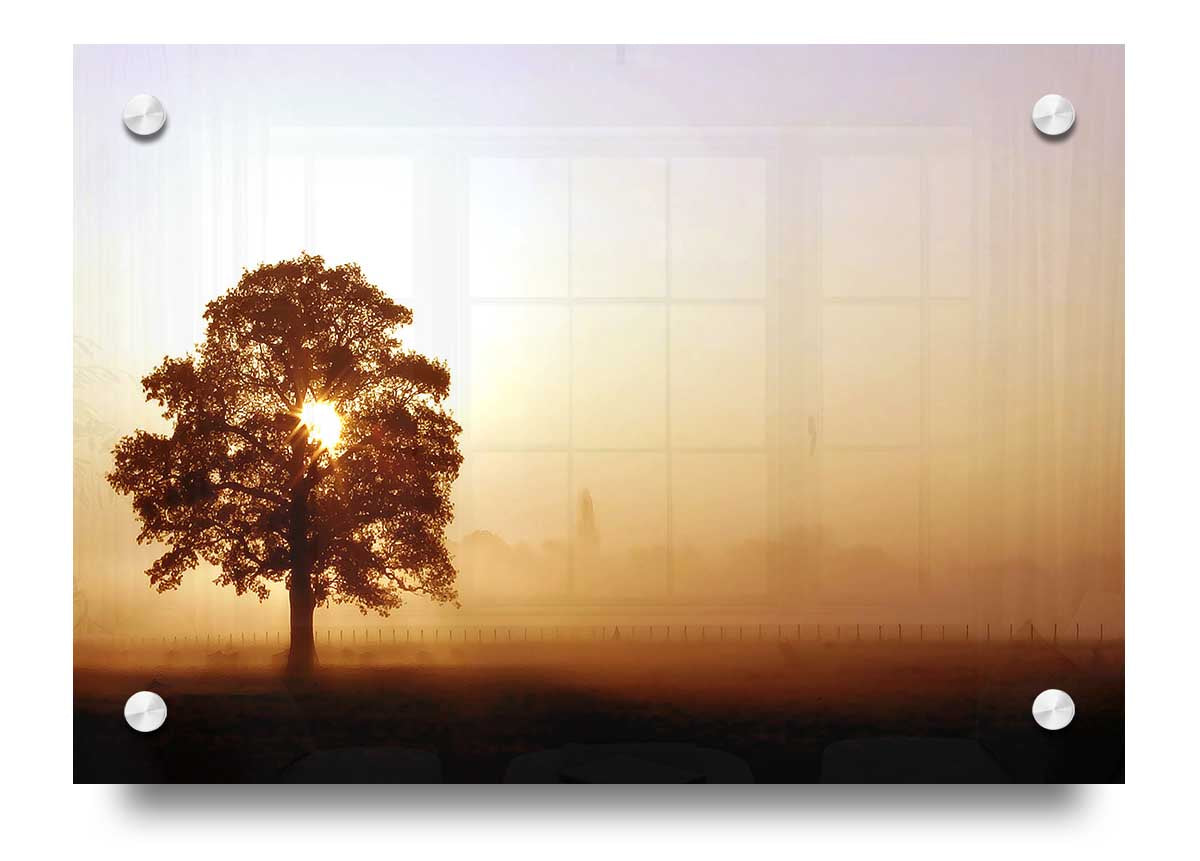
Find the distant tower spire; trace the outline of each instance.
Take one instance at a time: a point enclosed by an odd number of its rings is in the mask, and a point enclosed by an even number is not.
[[[595,517],[593,501],[590,493],[585,487],[580,494],[579,513],[577,527],[577,534],[580,542],[586,545],[594,545],[598,539],[595,522]]]

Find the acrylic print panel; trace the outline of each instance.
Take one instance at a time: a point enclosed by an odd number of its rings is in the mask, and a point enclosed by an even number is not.
[[[1124,779],[1123,50],[1116,46],[604,47],[93,47],[75,50],[74,773],[78,782],[1116,782]],[[1047,113],[1033,107],[1047,93],[1069,100]]]

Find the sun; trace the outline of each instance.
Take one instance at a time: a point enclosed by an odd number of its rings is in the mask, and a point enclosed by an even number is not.
[[[308,428],[308,435],[309,441],[318,443],[322,448],[332,451],[337,445],[340,439],[342,422],[333,405],[327,402],[309,401],[303,406],[300,417],[301,423]]]

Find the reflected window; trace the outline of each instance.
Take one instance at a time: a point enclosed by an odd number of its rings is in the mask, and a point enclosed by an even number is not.
[[[560,159],[521,158],[471,159],[469,170],[469,278],[471,296],[498,298],[566,297],[567,293],[568,180],[566,160]]]
[[[906,152],[882,154],[877,138],[860,138],[861,152],[853,154],[850,138],[819,161],[819,204],[816,216],[821,323],[819,356],[821,417],[819,475],[822,538],[822,583],[828,598],[881,605],[922,596],[964,600],[969,592],[967,469],[970,461],[973,334],[974,189],[969,154],[958,142],[918,141],[910,147],[900,135],[887,145]]]
[[[573,310],[572,335],[572,443],[580,449],[647,448],[661,449],[666,441],[667,385],[666,313],[662,305],[605,304],[581,305]]]
[[[504,599],[520,596],[560,594],[565,590],[568,564],[567,543],[569,527],[567,458],[565,453],[494,452],[474,454],[469,468],[470,507],[476,520],[489,526],[467,533],[460,541],[458,560],[473,596],[488,599]]]
[[[684,158],[671,160],[670,170],[670,246],[671,288],[674,296],[697,298],[762,298],[766,287],[766,161],[758,158]]]
[[[838,156],[822,160],[821,231],[821,281],[826,296],[854,297],[921,296],[921,161],[914,157],[876,156]]]
[[[470,409],[466,421],[473,458],[518,452],[562,454],[568,475],[563,505],[578,520],[581,505],[589,510],[589,527],[570,531],[568,592],[580,596],[647,596],[685,590],[698,599],[716,594],[757,593],[764,589],[767,512],[767,160],[760,157],[544,157],[470,158],[468,188],[467,289],[470,323]],[[498,515],[490,503],[461,514],[468,530],[499,530],[514,514]]]
[[[758,305],[717,306],[675,305],[671,313],[671,443],[679,448],[760,448],[765,444],[766,422],[766,322],[764,309]]]
[[[680,453],[672,459],[672,527],[674,543],[672,561],[675,589],[681,594],[696,596],[711,595],[753,595],[765,592],[766,581],[768,497],[766,456],[762,454],[700,454]]]
[[[918,445],[921,438],[921,317],[919,308],[909,305],[854,305],[832,304],[823,309],[822,383],[826,438],[830,445]]]
[[[583,297],[645,297],[664,296],[666,287],[666,161],[659,159],[617,159],[575,159],[571,164],[571,194],[570,251],[571,287],[573,295]]]
[[[483,305],[473,309],[471,325],[470,440],[477,449],[567,447],[569,435],[569,309],[559,306]]]
[[[661,452],[584,452],[572,455],[573,569],[575,591],[582,596],[665,596],[668,540],[668,481],[667,456]]]

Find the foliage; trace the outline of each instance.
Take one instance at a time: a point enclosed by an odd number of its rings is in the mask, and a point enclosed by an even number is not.
[[[166,359],[141,382],[148,400],[158,403],[173,429],[169,436],[139,430],[118,442],[109,483],[130,497],[141,526],[139,542],[162,542],[168,548],[146,573],[160,591],[178,587],[184,574],[205,560],[221,570],[217,582],[266,598],[272,583],[302,582],[313,603],[344,602],[384,613],[401,605],[406,594],[420,594],[442,602],[455,600],[455,572],[445,544],[445,529],[452,516],[450,490],[462,460],[457,441],[460,429],[445,406],[451,379],[446,365],[403,348],[396,329],[412,322],[412,313],[369,283],[354,263],[327,269],[321,257],[305,255],[245,272],[236,286],[207,305],[205,338],[191,355]],[[342,421],[341,438],[331,450],[312,439],[299,418],[305,403],[331,403]]]

